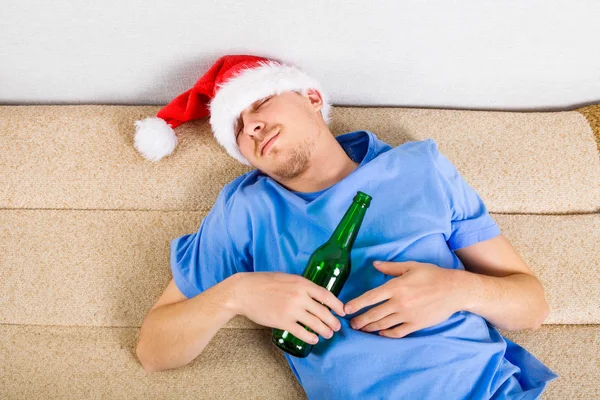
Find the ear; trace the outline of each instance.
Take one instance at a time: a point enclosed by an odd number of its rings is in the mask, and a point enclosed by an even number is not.
[[[306,90],[306,95],[305,93],[304,97],[307,97],[310,102],[312,108],[313,107],[315,111],[316,112],[320,112],[321,109],[323,105],[323,101],[321,93],[316,89],[311,88]]]

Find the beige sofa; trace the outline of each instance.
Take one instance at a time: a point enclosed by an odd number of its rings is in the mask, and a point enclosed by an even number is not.
[[[228,156],[212,137],[207,120],[191,122],[177,129],[184,136],[175,153],[157,163],[146,161],[133,149],[133,121],[156,114],[160,106],[0,106],[0,399],[165,399],[299,399],[306,398],[280,352],[270,344],[270,330],[237,316],[215,336],[203,353],[186,367],[154,373],[145,372],[134,353],[142,320],[170,279],[169,240],[196,230],[226,182],[249,170]],[[538,331],[500,332],[528,349],[561,377],[548,385],[542,399],[600,399],[600,161],[599,156],[600,106],[590,106],[578,111],[528,113],[389,108],[334,108],[331,129],[335,135],[364,128],[394,146],[409,141],[431,138],[478,192],[505,235],[533,269],[545,287],[552,313]]]

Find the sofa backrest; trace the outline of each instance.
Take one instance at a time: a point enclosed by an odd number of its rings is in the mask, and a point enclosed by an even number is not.
[[[174,154],[156,163],[145,160],[133,149],[133,121],[157,114],[159,106],[84,106],[0,106],[0,323],[25,324],[106,326],[140,326],[143,318],[171,278],[169,263],[169,243],[173,238],[196,231],[224,185],[249,169],[228,156],[213,138],[207,120],[190,122],[176,129],[183,137]],[[529,113],[389,108],[334,108],[330,128],[335,135],[356,130],[369,130],[392,146],[432,137],[470,185],[478,192],[503,232],[543,282],[552,311],[546,323],[600,323],[598,268],[600,261],[600,161],[591,121],[600,108],[587,108],[588,114],[575,111]],[[240,317],[229,322],[228,327],[253,326],[252,322]]]

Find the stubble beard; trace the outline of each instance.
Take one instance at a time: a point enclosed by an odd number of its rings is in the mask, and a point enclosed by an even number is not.
[[[273,174],[279,177],[279,178],[287,180],[295,178],[308,169],[311,153],[314,143],[306,141],[301,143],[296,149],[290,150],[290,155],[282,160],[273,171]]]

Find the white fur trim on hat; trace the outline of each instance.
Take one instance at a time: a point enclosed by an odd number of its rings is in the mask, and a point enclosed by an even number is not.
[[[243,70],[237,75],[227,81],[219,87],[216,94],[209,105],[210,113],[210,123],[216,139],[227,151],[233,157],[244,164],[251,165],[241,153],[235,139],[234,125],[243,110],[256,101],[273,94],[280,94],[286,91],[299,91],[305,94],[306,89],[314,88],[320,92],[323,102],[321,110],[325,123],[329,124],[331,107],[326,93],[324,93],[319,82],[293,66],[282,65],[274,61],[260,62],[261,66]]]

